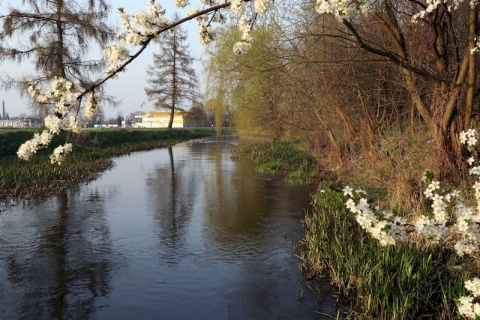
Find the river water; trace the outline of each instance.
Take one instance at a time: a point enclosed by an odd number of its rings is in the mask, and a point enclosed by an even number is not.
[[[305,287],[295,254],[295,247],[303,234],[301,219],[309,201],[309,192],[305,187],[290,186],[280,180],[259,175],[246,160],[231,160],[230,147],[238,142],[232,135],[191,141],[169,148],[137,153],[115,159],[116,166],[95,181],[75,189],[67,189],[47,200],[21,204],[0,213],[0,319],[322,319],[320,311],[325,312],[332,303],[331,298],[319,299]]]

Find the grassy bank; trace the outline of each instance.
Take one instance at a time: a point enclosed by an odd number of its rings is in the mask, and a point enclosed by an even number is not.
[[[303,243],[304,247],[302,254],[303,268],[316,277],[329,277],[332,283],[350,302],[350,307],[346,312],[346,316],[353,319],[458,319],[455,303],[456,299],[466,293],[463,284],[467,275],[461,266],[466,262],[458,258],[453,251],[436,246],[420,247],[412,243],[406,243],[401,245],[382,247],[377,240],[371,238],[358,224],[345,205],[346,199],[341,192],[324,183],[312,197],[313,209],[305,218],[306,235]]]
[[[302,268],[312,278],[329,280],[345,299],[345,310],[342,310],[342,317],[354,319],[457,319],[456,299],[465,294],[464,280],[468,278],[472,265],[468,259],[459,258],[452,250],[439,246],[419,246],[413,242],[395,246],[382,247],[377,240],[371,238],[357,223],[352,213],[347,210],[345,196],[330,184],[322,183],[312,198],[312,209],[306,214],[304,222],[306,230],[305,238],[302,243]],[[310,171],[303,169],[303,161],[294,159],[309,159],[308,155],[292,155],[299,151],[295,144],[275,142],[243,146],[242,151],[261,171],[269,173],[283,171],[287,178],[293,171],[295,176],[303,174],[310,178]],[[370,188],[368,193],[382,199],[386,197],[388,189],[376,186]]]
[[[43,150],[27,161],[16,158],[16,152],[21,144],[33,136],[34,130],[0,130],[0,199],[41,197],[53,194],[62,188],[72,186],[95,179],[99,173],[112,167],[112,157],[127,154],[134,151],[145,150],[170,146],[180,142],[215,134],[212,129],[178,129],[168,130],[164,129],[98,130],[86,130],[77,135],[69,136],[68,140],[74,144],[74,151],[61,166],[50,164],[49,155],[57,145],[65,143],[67,138],[65,134],[56,137],[49,149]]]
[[[300,183],[305,184],[313,182],[316,178],[318,169],[316,158],[301,150],[299,142],[274,141],[265,143],[249,144],[233,150],[233,157],[245,156],[254,164],[259,172],[267,175],[280,174],[285,175],[286,180],[293,183]]]

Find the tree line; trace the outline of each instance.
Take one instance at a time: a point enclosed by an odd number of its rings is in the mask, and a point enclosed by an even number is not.
[[[478,30],[478,6],[463,0],[453,11],[451,2],[446,1],[420,16],[416,15],[419,11],[427,9],[428,1],[376,1],[369,15],[349,17],[345,14],[318,14],[319,1],[298,0],[276,3],[270,14],[257,21],[251,49],[243,55],[232,55],[228,50],[241,36],[236,28],[225,27],[216,42],[209,47],[206,68],[208,76],[206,98],[218,101],[224,110],[234,110],[234,123],[240,129],[250,132],[262,132],[275,139],[293,138],[307,141],[320,158],[329,157],[341,164],[364,157],[386,157],[385,137],[394,133],[404,141],[395,141],[399,145],[421,137],[429,167],[437,172],[441,179],[458,179],[464,153],[457,138],[461,131],[475,126],[478,113],[478,59],[476,37]]]

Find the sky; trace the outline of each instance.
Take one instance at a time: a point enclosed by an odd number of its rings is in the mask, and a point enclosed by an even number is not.
[[[120,102],[116,108],[106,105],[102,106],[107,117],[114,117],[121,113],[126,116],[132,112],[138,111],[145,112],[152,110],[152,104],[148,103],[142,106],[147,100],[144,89],[148,84],[146,81],[146,69],[152,62],[154,52],[159,50],[158,44],[151,44],[147,50],[139,57],[128,66],[126,71],[119,74],[118,78],[109,80],[106,86],[106,93]],[[6,112],[12,117],[22,114],[30,114],[29,106],[29,102],[26,97],[22,98],[17,90],[13,89],[7,90],[0,87],[0,101],[4,101]],[[190,21],[181,26],[188,32],[188,41],[190,52],[193,57],[198,59],[194,65],[200,85],[199,90],[202,90],[202,68],[199,60],[202,56],[205,47],[199,43],[197,32],[197,25],[196,21]],[[115,26],[120,26],[118,17],[117,8],[123,7],[126,12],[130,14],[134,14],[145,8],[146,0],[110,0],[111,6],[110,19]],[[33,69],[32,65],[27,62],[25,62],[20,65],[15,62],[8,61],[0,63],[0,76],[9,75],[28,75]],[[165,9],[167,17],[172,17],[175,12],[179,12],[181,17],[185,16],[185,11],[174,7],[173,0],[164,0],[160,2]],[[18,1],[0,1],[0,9],[2,14],[8,11],[9,3],[14,3]],[[98,48],[92,56],[99,59],[100,55]],[[135,52],[132,48],[131,53]]]

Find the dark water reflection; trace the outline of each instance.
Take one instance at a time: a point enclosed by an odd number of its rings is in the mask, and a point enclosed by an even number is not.
[[[302,235],[301,219],[308,202],[308,190],[258,175],[247,161],[231,161],[229,147],[237,141],[233,136],[215,140],[199,140],[181,144],[171,148],[139,153],[117,159],[115,168],[94,182],[75,190],[67,190],[44,202],[14,208],[0,213],[0,319],[322,319],[317,312],[332,302],[327,298],[323,306],[304,286],[293,249]]]

